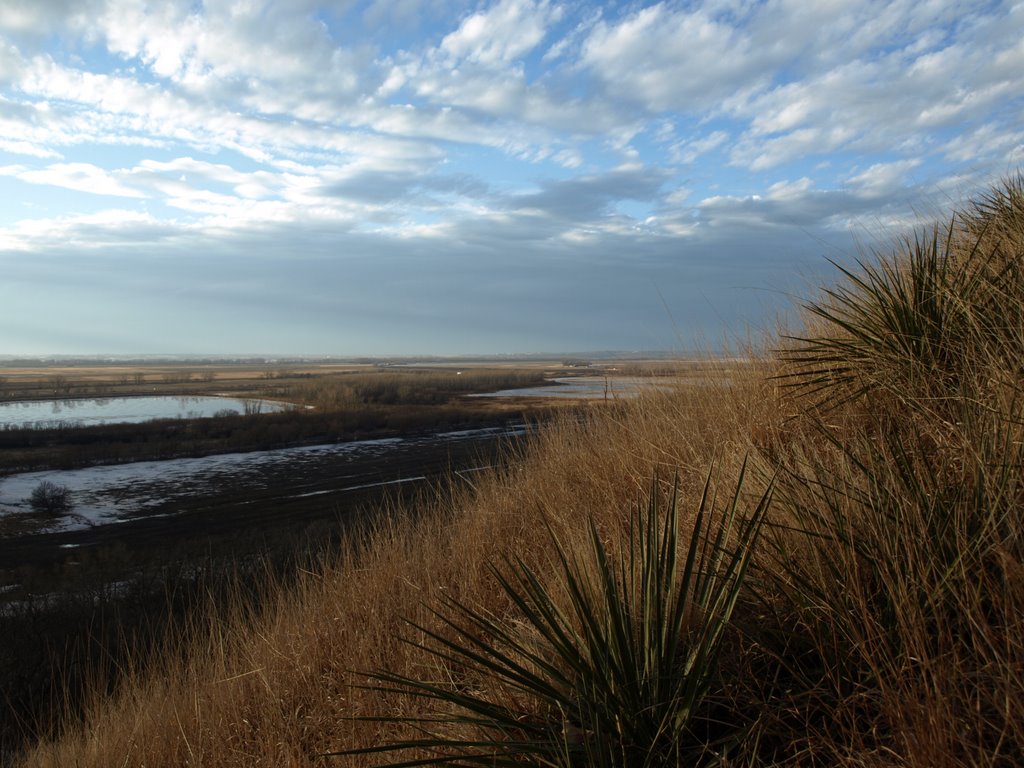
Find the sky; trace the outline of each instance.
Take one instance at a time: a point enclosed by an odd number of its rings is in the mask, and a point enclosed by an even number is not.
[[[166,0],[0,0],[0,355],[143,354],[440,355],[714,349],[756,338],[792,318],[795,300],[836,276],[829,259],[845,264],[946,213],[978,190],[1024,166],[1024,5],[999,2],[736,0],[595,3],[582,0]]]

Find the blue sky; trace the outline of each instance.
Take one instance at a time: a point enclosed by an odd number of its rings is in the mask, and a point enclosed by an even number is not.
[[[183,0],[0,0],[0,354],[250,353],[363,355],[470,354],[690,348],[768,331],[798,295],[832,274],[825,257],[844,261],[938,215],[1024,162],[1024,4],[975,2],[805,2],[798,0],[679,2],[392,0]]]

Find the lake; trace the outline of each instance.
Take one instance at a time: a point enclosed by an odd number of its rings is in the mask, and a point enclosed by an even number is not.
[[[0,428],[23,428],[44,429],[61,425],[90,426],[118,423],[138,423],[159,419],[188,418],[207,418],[230,411],[241,414],[278,412],[294,407],[287,404],[264,400],[211,396],[179,397],[171,396],[141,396],[86,399],[71,399],[9,402],[0,403]]]

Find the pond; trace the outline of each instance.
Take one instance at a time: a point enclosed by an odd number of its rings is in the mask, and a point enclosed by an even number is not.
[[[12,402],[0,403],[0,429],[26,428],[43,429],[59,426],[92,426],[117,423],[139,423],[157,419],[180,418],[207,418],[232,412],[240,414],[270,413],[286,410],[293,407],[287,404],[264,400],[213,396],[178,397],[170,396],[142,396],[87,399],[72,399]]]

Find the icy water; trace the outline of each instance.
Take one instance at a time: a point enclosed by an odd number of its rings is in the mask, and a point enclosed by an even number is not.
[[[536,387],[501,390],[496,392],[474,395],[474,397],[540,397],[590,399],[600,399],[606,397],[628,397],[636,395],[639,389],[653,385],[652,379],[636,378],[608,378],[593,376],[571,377],[551,379],[549,385]]]
[[[93,467],[73,470],[53,470],[17,474],[0,478],[0,517],[11,515],[22,516],[32,513],[29,499],[33,490],[44,480],[70,489],[72,508],[67,514],[47,521],[39,531],[70,531],[122,522],[169,508],[193,498],[239,489],[239,495],[254,495],[264,488],[287,486],[286,498],[298,498],[423,480],[419,473],[395,474],[386,478],[346,472],[344,466],[375,457],[398,467],[400,458],[430,447],[460,441],[523,434],[524,428],[500,429],[494,428],[441,433],[411,438],[390,438],[252,452]],[[324,477],[331,478],[325,488]]]
[[[228,397],[205,396],[187,397],[159,396],[127,397],[8,402],[0,404],[0,427],[44,429],[60,425],[89,426],[117,423],[138,423],[156,419],[179,418],[206,418],[229,411],[241,414],[278,412],[291,407],[286,404],[263,400],[246,400]]]

